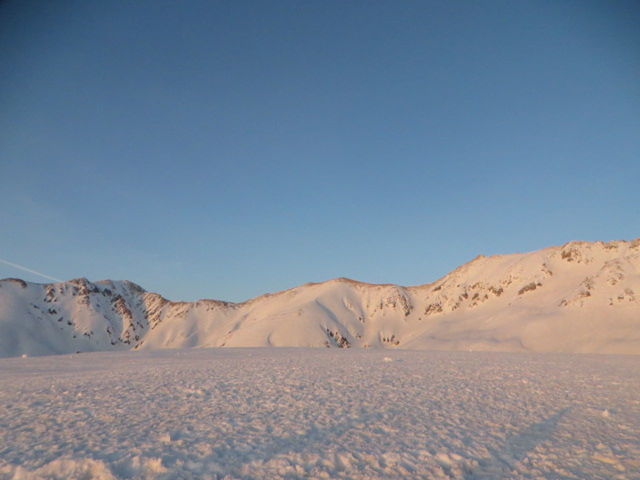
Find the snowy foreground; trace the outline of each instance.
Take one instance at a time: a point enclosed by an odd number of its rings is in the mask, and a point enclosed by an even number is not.
[[[0,479],[153,479],[375,478],[542,479],[640,479],[640,356],[629,356],[313,349],[195,349],[146,352],[113,352],[48,357],[0,359]]]

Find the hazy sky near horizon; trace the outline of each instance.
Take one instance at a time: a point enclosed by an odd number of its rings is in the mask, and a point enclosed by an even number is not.
[[[344,276],[370,282],[417,284],[432,281],[474,256],[532,250],[572,240],[630,239],[640,236],[640,9],[638,1],[183,1],[8,1],[0,3],[0,258],[55,278],[129,279],[173,299],[219,298],[236,301],[303,283]],[[48,280],[0,261],[0,277]]]

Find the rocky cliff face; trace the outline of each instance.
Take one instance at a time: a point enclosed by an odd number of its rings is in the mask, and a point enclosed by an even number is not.
[[[297,346],[418,348],[525,351],[625,353],[640,353],[640,239],[628,242],[574,242],[529,253],[478,257],[431,284],[409,287],[367,284],[343,278],[301,286],[239,303],[208,300],[193,302],[172,302],[129,281],[107,281],[91,282],[83,278],[60,283],[36,284],[14,279],[0,280],[0,355],[5,356],[82,352],[98,350],[211,346]]]

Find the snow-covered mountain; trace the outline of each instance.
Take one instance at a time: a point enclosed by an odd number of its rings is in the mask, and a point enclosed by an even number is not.
[[[341,278],[319,283],[310,283],[277,293],[264,295],[242,303],[207,300],[192,302],[172,302],[129,281],[89,281],[83,278],[58,283],[36,284],[17,279],[0,280],[0,356],[48,354],[103,350],[222,346],[285,346],[374,347],[421,349],[621,353],[640,354],[640,238],[632,241],[594,242],[574,242],[529,253],[477,257],[433,283],[409,287],[369,284]]]

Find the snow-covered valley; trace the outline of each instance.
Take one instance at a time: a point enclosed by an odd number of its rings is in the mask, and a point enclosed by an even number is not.
[[[640,241],[576,242],[522,254],[480,256],[434,282],[410,287],[371,284],[340,278],[320,283],[311,283],[237,303],[214,300],[174,303],[129,281],[91,281],[81,278],[65,282],[38,284],[15,279],[0,280],[0,356],[41,355],[94,351],[222,346],[229,347],[267,346],[463,350],[640,354]]]
[[[0,480],[72,479],[365,479],[640,479],[640,356],[338,349],[244,349],[191,349],[144,352],[107,352],[0,360]]]

